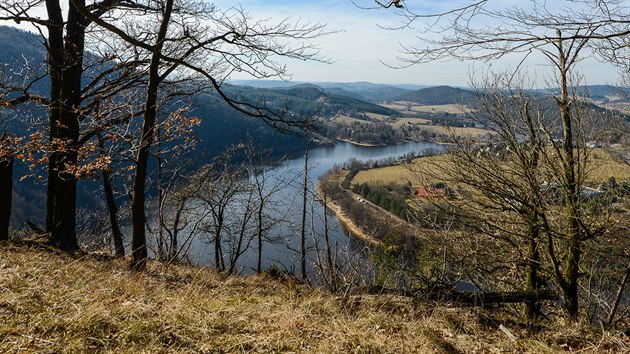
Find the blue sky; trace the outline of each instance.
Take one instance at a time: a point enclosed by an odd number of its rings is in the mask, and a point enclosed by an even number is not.
[[[490,67],[494,70],[514,68],[523,56],[508,56],[501,60],[489,63],[479,62],[444,61],[418,65],[404,69],[391,69],[381,63],[385,62],[394,65],[398,64],[396,57],[400,55],[401,45],[420,45],[417,31],[408,29],[394,31],[382,29],[378,26],[398,26],[401,19],[391,10],[368,10],[359,8],[353,4],[351,0],[328,0],[312,1],[290,0],[246,0],[238,1],[214,1],[222,6],[233,6],[237,3],[254,17],[276,20],[288,17],[305,21],[326,23],[329,29],[341,31],[318,40],[322,54],[335,60],[335,64],[325,64],[297,62],[287,62],[289,70],[293,75],[293,80],[306,81],[367,81],[384,83],[437,84],[465,86],[469,85],[471,73],[483,71]],[[603,64],[591,58],[587,58],[579,64],[587,84],[615,83],[618,79],[618,70],[607,64]],[[527,73],[537,86],[544,87],[549,75],[549,69],[546,62],[542,57],[534,55],[527,60]],[[408,5],[413,6],[416,11],[436,11],[468,2],[463,0],[447,1],[433,1],[407,0]],[[497,6],[508,6],[523,2],[517,1],[501,0],[493,3]],[[354,0],[358,5],[373,6],[374,0]],[[244,79],[244,76],[234,76],[233,79]]]

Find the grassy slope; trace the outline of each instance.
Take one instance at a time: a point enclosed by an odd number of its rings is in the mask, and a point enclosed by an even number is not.
[[[449,309],[412,304],[410,300],[401,297],[378,295],[341,298],[292,282],[283,282],[263,276],[222,278],[213,271],[201,268],[162,265],[151,261],[147,272],[138,274],[128,271],[124,261],[100,259],[95,256],[87,256],[79,259],[49,251],[43,251],[5,243],[0,245],[0,352],[127,352],[131,353],[188,352],[393,352],[554,352],[575,341],[588,352],[628,350],[628,344],[623,338],[580,331],[573,326],[556,327],[552,333],[541,333],[527,337],[525,330],[513,326],[512,331],[521,339],[512,344],[498,329],[498,323],[481,324],[478,311]]]
[[[586,179],[586,184],[596,187],[608,180],[609,177],[615,177],[618,182],[625,181],[630,178],[630,165],[618,160],[614,159],[612,155],[604,149],[600,148],[594,148],[591,153],[591,158],[589,168],[589,172]],[[354,178],[352,184],[367,183],[377,181],[388,183],[392,182],[397,183],[411,181],[413,185],[418,185],[420,177],[405,166],[399,165],[365,170],[359,172]],[[412,168],[415,170],[422,170],[423,163],[431,161],[434,163],[440,159],[440,155],[439,156],[423,157],[415,159],[414,163],[418,165]],[[431,182],[439,182],[437,181],[428,181]]]

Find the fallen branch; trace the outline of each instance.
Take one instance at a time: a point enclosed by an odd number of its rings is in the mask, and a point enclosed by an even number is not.
[[[523,291],[503,292],[459,292],[452,290],[448,291],[434,291],[428,294],[428,299],[435,300],[449,301],[469,304],[475,306],[486,306],[491,304],[508,303],[521,303],[533,301],[550,300],[559,300],[559,292],[552,290]]]

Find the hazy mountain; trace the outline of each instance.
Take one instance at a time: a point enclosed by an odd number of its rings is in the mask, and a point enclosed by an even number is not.
[[[621,101],[627,102],[630,101],[630,88],[608,85],[590,85],[586,86],[579,86],[575,89],[578,96],[605,103]],[[551,93],[558,94],[560,90],[556,89],[542,89],[536,91],[542,93]]]

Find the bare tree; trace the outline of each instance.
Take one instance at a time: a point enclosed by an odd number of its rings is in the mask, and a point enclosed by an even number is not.
[[[11,145],[11,139],[7,137],[5,132],[0,138],[0,219],[0,240],[9,240],[9,223],[11,214],[12,194],[13,189],[12,186],[13,173],[14,151]]]
[[[302,214],[301,218],[300,241],[300,267],[301,277],[303,281],[307,281],[307,274],[306,270],[307,256],[306,233],[306,219],[307,211],[308,189],[308,161],[309,143],[307,142],[305,151],[304,156],[304,168],[303,172],[304,176],[303,187],[303,193]]]
[[[80,13],[125,41],[137,52],[149,53],[150,58],[142,134],[138,144],[138,154],[136,160],[136,176],[133,189],[132,212],[133,231],[132,244],[132,268],[142,269],[147,258],[145,226],[144,197],[147,163],[153,141],[159,90],[161,84],[169,80],[186,81],[190,83],[199,82],[198,76],[205,80],[200,84],[212,87],[222,99],[236,110],[261,119],[280,130],[289,130],[295,127],[308,127],[311,122],[307,120],[294,120],[287,116],[285,111],[279,112],[264,106],[243,102],[227,96],[220,87],[223,80],[231,71],[245,71],[256,77],[284,76],[284,68],[273,60],[276,56],[308,60],[319,60],[315,48],[308,42],[322,34],[322,25],[291,24],[285,20],[274,26],[262,21],[252,21],[250,16],[240,9],[220,10],[213,5],[166,0],[164,4],[156,4],[160,11],[142,12],[142,21],[133,22],[133,26],[122,27],[115,21],[108,21],[93,16],[76,0],[72,0]],[[297,41],[297,46],[290,46],[283,41]],[[129,18],[139,14],[135,11],[129,11]],[[144,8],[151,7],[149,2]],[[155,33],[156,26],[159,30]]]
[[[249,177],[255,196],[255,204],[254,202],[255,213],[254,218],[256,226],[257,256],[257,263],[256,270],[258,273],[262,272],[263,246],[265,242],[274,242],[269,236],[270,231],[284,220],[289,211],[288,207],[282,212],[282,205],[277,199],[278,194],[289,185],[290,182],[287,177],[282,174],[282,171],[276,169],[272,166],[268,166],[268,158],[270,157],[268,153],[256,152],[254,145],[250,142],[246,148],[246,160]]]
[[[168,185],[163,188],[161,205],[159,212],[163,215],[158,219],[159,226],[167,235],[158,233],[157,248],[155,252],[159,259],[169,262],[178,262],[184,259],[190,246],[199,236],[202,231],[206,218],[210,216],[210,210],[201,203],[199,198],[206,185],[207,174],[212,163],[195,173],[183,175],[179,178],[170,178]],[[177,169],[173,176],[180,174],[180,169]]]
[[[85,55],[87,29],[92,25],[92,21],[79,13],[73,3],[64,4],[58,0],[4,1],[0,7],[0,20],[31,23],[38,30],[42,37],[47,54],[47,75],[50,80],[50,96],[44,96],[32,92],[32,82],[16,91],[19,95],[3,103],[9,106],[30,102],[47,105],[49,113],[49,122],[47,130],[49,143],[46,148],[48,164],[48,186],[46,221],[46,231],[50,232],[50,242],[64,250],[73,251],[79,248],[76,238],[76,193],[77,177],[74,173],[77,164],[82,143],[81,126],[91,115],[99,100],[109,97],[117,92],[113,87],[130,79],[129,75],[135,70],[125,71],[135,65],[124,61],[110,65],[108,69],[104,69],[85,84],[83,80],[86,70],[97,65],[98,59]],[[82,2],[82,8],[93,18],[100,18],[117,8],[134,7],[135,3],[115,0],[107,1]],[[45,7],[46,14],[42,15],[38,8]],[[63,7],[68,11],[65,17],[62,11]],[[43,76],[37,76],[33,82],[40,80]],[[103,58],[106,62],[112,58]]]
[[[627,39],[630,34],[630,15],[623,1],[569,1],[565,3],[537,1],[533,0],[510,8],[488,6],[490,1],[470,2],[471,6],[439,14],[430,14],[431,23],[424,23],[426,32],[437,35],[424,40],[427,45],[423,47],[404,47],[405,56],[401,58],[403,65],[413,65],[441,59],[480,60],[493,60],[512,54],[522,55],[522,63],[533,53],[537,52],[547,58],[553,73],[550,85],[559,88],[553,98],[561,124],[558,142],[552,132],[541,127],[559,164],[554,166],[560,193],[564,200],[564,231],[560,240],[555,240],[549,233],[547,243],[553,276],[564,295],[566,312],[574,319],[578,314],[578,286],[584,242],[601,234],[601,229],[593,230],[586,218],[580,192],[583,182],[584,150],[580,140],[582,130],[579,103],[572,91],[571,80],[575,72],[576,63],[594,50],[604,48],[610,53],[627,52]],[[428,15],[416,15],[405,17],[405,26],[414,23],[417,27]],[[559,242],[562,246],[564,257],[558,258]],[[496,24],[488,26],[487,19]]]
[[[112,181],[111,172],[106,169],[102,169],[101,174],[104,194],[106,199],[110,224],[112,232],[112,239],[114,243],[114,249],[116,257],[124,257],[125,253],[123,241],[124,237],[118,223],[118,208],[115,201],[114,191],[112,185]],[[99,151],[101,155],[107,154],[104,143],[104,140],[101,133],[98,134]]]

